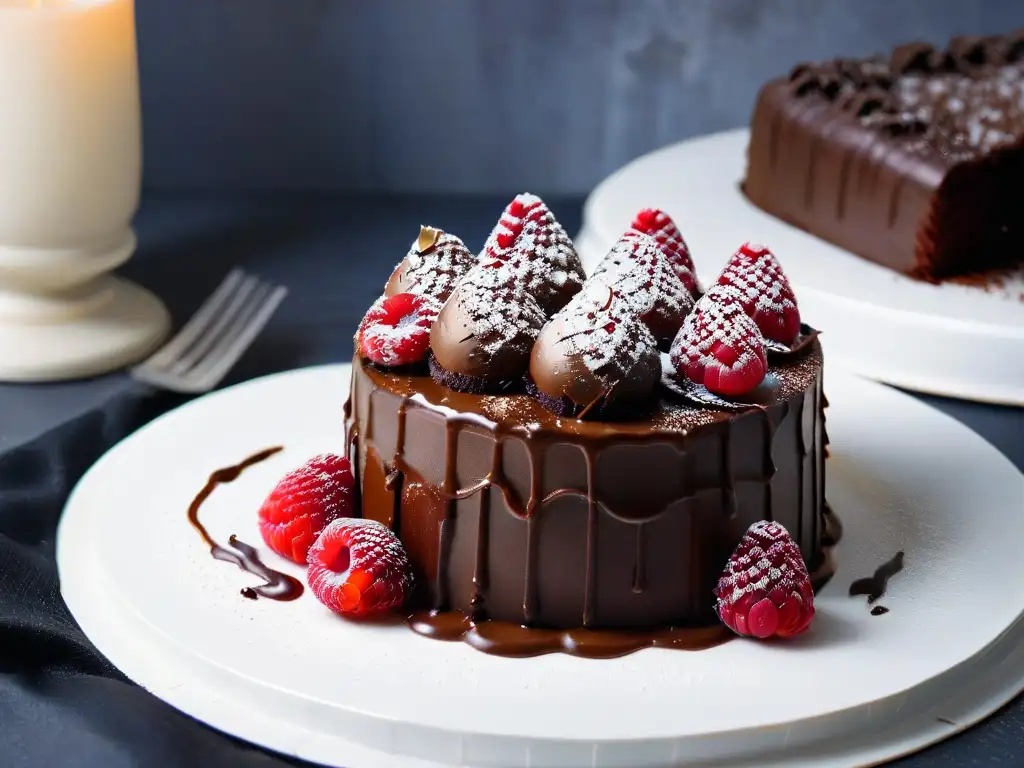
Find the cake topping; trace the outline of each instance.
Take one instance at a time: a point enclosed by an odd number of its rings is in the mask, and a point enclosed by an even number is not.
[[[984,77],[956,73],[939,75],[909,74],[901,78],[893,89],[898,111],[929,129],[928,142],[921,142],[920,151],[938,151],[954,159],[965,159],[1015,141],[1021,134],[1020,126],[1024,120],[1024,67],[1013,65],[987,69]]]
[[[649,235],[656,240],[667,258],[676,275],[695,299],[702,292],[697,277],[697,272],[687,245],[680,231],[672,219],[664,212],[658,209],[648,208],[638,212],[631,225],[633,230]]]
[[[771,637],[789,637],[800,634],[808,628],[814,616],[814,599],[812,585],[800,550],[784,526],[776,522],[760,521],[750,527],[731,557],[715,589],[718,613],[722,622],[739,635],[763,639]]]
[[[391,296],[401,293],[412,293],[431,297],[442,303],[448,298],[457,283],[476,263],[476,258],[458,237],[431,227],[421,227],[419,235],[402,262],[396,267],[385,288],[384,295]]]
[[[316,598],[333,611],[356,619],[382,613],[401,607],[412,591],[413,577],[409,558],[397,536],[388,528],[376,521],[365,519],[341,518],[329,523],[309,550],[307,581]]]
[[[996,38],[979,36],[959,36],[952,39],[947,47],[947,51],[954,60],[969,66],[979,66],[984,64],[988,61],[990,53]]]
[[[550,213],[543,201],[536,196],[526,192],[515,197],[506,207],[497,224],[486,241],[480,258],[506,260],[514,245],[520,236],[527,221],[536,220]]]
[[[415,248],[421,255],[427,252],[436,246],[438,241],[443,233],[438,229],[421,225],[420,231]]]
[[[309,548],[327,525],[335,519],[352,515],[354,504],[353,491],[355,482],[349,459],[332,454],[325,454],[313,458],[281,479],[258,510],[258,527],[265,542],[275,553],[305,566]]]
[[[708,293],[697,304],[695,309],[686,319],[671,347],[670,359],[679,376],[684,376],[694,383],[703,386],[713,394],[733,398],[749,393],[760,385],[767,373],[767,359],[762,337],[756,325],[746,314],[740,300],[716,301],[715,294]]]
[[[517,259],[487,261],[483,259],[461,282],[441,310],[431,332],[431,371],[437,381],[453,390],[479,393],[504,391],[521,380],[528,368],[531,349],[547,317],[527,288],[524,261]]]
[[[891,84],[892,79],[889,67],[883,62],[877,59],[856,60],[846,59],[838,59],[817,63],[806,63],[796,66],[791,72],[789,78],[790,86],[798,97],[816,93],[830,101],[855,90],[871,87],[886,88]]]
[[[887,59],[839,60],[797,66],[790,75],[790,86],[799,97],[814,93],[858,117],[865,126],[876,128],[892,138],[906,138],[906,149],[920,153],[936,152],[957,162],[1018,140],[1024,113],[1024,30],[1003,36],[965,36],[954,38],[942,51],[927,43],[913,42],[896,47]]]
[[[374,303],[364,317],[356,336],[357,349],[362,356],[376,364],[385,367],[403,367],[423,362],[426,358],[430,342],[430,332],[440,310],[440,304],[430,296],[411,293],[400,293],[390,296],[383,296]]]
[[[583,267],[570,238],[543,201],[534,195],[520,194],[508,205],[486,243],[480,257],[480,262],[502,262],[519,261],[513,267],[525,281],[525,287],[549,317],[562,308],[581,287],[585,278]]]
[[[526,291],[532,295],[548,317],[562,308],[582,287],[585,277],[582,265],[569,236],[551,214],[544,209],[544,216],[527,221],[508,256],[509,260],[516,263],[512,266],[524,275]]]
[[[892,52],[890,59],[890,67],[894,73],[905,74],[911,72],[928,72],[932,71],[934,59],[935,49],[930,43],[915,41],[897,46]]]
[[[693,307],[693,298],[677,276],[656,240],[652,236],[630,229],[617,243],[598,265],[591,279],[612,287],[616,296],[624,301],[630,313],[641,320],[653,334],[660,348],[667,348],[681,326],[686,315]]]
[[[653,404],[653,393],[661,378],[661,359],[650,331],[632,312],[627,302],[613,288],[592,277],[580,293],[544,327],[533,349],[530,366],[530,374],[536,396],[543,405],[559,414],[581,418],[633,413],[642,406]]]
[[[738,293],[719,294],[719,302],[732,297],[738,298],[748,316],[753,319],[764,338],[785,345],[791,345],[800,334],[800,316],[795,296],[779,262],[767,247],[747,242],[738,249],[719,277],[718,284],[735,288]]]

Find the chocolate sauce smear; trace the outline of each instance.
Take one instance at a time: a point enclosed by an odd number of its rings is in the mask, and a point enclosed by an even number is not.
[[[609,631],[584,629],[558,630],[525,627],[511,623],[491,620],[475,622],[459,611],[415,613],[407,621],[409,627],[418,634],[442,641],[461,641],[482,652],[505,657],[524,658],[559,652],[588,659],[604,659],[624,656],[645,648],[662,648],[693,651],[704,650],[721,645],[737,637],[727,628],[721,625],[698,628],[672,628],[647,632],[635,631]]]
[[[256,587],[247,587],[241,590],[242,597],[255,600],[261,597],[279,601],[289,601],[297,599],[303,592],[303,584],[293,577],[270,568],[261,561],[255,548],[239,540],[233,535],[229,537],[227,548],[212,538],[198,517],[201,506],[219,486],[233,482],[248,468],[263,461],[280,452],[283,448],[273,447],[254,454],[238,464],[213,471],[203,489],[196,495],[188,509],[188,520],[209,547],[211,556],[217,560],[234,564],[242,570],[264,581]]]
[[[905,553],[901,550],[891,559],[879,567],[872,576],[856,580],[850,585],[849,592],[850,597],[866,595],[868,599],[868,604],[873,604],[884,595],[890,578],[903,570]]]

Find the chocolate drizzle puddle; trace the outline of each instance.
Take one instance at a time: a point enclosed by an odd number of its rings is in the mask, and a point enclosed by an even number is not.
[[[700,628],[672,628],[648,632],[636,631],[612,631],[585,629],[561,630],[523,627],[509,622],[492,621],[474,622],[459,611],[445,612],[425,612],[413,614],[407,621],[409,627],[418,634],[442,641],[461,641],[482,652],[506,657],[523,658],[558,652],[589,659],[603,659],[624,656],[645,648],[662,648],[692,651],[706,650],[723,644],[738,637],[724,626],[716,625]]]
[[[892,558],[878,567],[872,576],[856,580],[850,585],[849,592],[850,597],[863,595],[867,596],[868,605],[873,604],[885,594],[889,580],[903,569],[905,553],[900,551]]]
[[[256,549],[230,535],[227,548],[215,541],[197,517],[203,504],[219,486],[233,482],[248,468],[266,460],[284,449],[280,447],[273,447],[254,454],[238,464],[216,470],[210,476],[207,482],[189,505],[187,519],[209,547],[211,556],[217,560],[234,564],[242,570],[264,581],[256,587],[247,587],[241,590],[242,597],[255,600],[260,597],[280,601],[296,600],[303,593],[303,586],[297,579],[273,569],[261,562]]]

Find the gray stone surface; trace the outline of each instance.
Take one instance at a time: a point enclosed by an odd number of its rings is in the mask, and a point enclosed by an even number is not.
[[[225,190],[302,189],[468,192],[538,190],[581,194],[629,159],[676,140],[746,124],[759,85],[802,60],[875,53],[910,38],[942,42],[954,34],[1007,31],[1024,25],[1024,2],[1014,0],[430,0],[137,0],[146,138],[146,181],[152,187]]]

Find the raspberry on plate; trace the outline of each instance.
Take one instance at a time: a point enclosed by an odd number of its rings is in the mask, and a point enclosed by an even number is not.
[[[400,607],[408,597],[413,585],[412,569],[407,555],[396,535],[388,528],[377,521],[353,518],[336,519],[326,527],[309,551],[307,581],[316,598],[333,611],[352,617],[363,617],[381,613]]]
[[[808,572],[799,548],[783,525],[761,520],[750,527],[731,557],[715,589],[719,616],[723,623],[739,635],[763,639],[771,637],[790,637],[801,633],[808,628],[814,616],[814,595]]]
[[[359,353],[372,362],[383,367],[401,367],[423,362],[426,358],[429,347],[431,329],[439,313],[440,305],[431,297],[410,293],[401,293],[390,296],[383,296],[374,303],[364,316],[356,336],[356,341]]]
[[[751,243],[746,243],[738,249],[717,280],[719,284],[737,288],[745,313],[752,318],[765,338],[786,345],[792,344],[800,334],[801,319],[794,292],[778,261],[767,247]]]
[[[337,518],[351,515],[354,504],[353,494],[355,482],[349,459],[332,454],[325,454],[313,458],[281,479],[264,502],[259,511],[258,527],[265,542],[274,552],[299,564],[306,564],[308,550],[327,524]]]
[[[767,373],[767,358],[762,336],[754,322],[747,316],[739,300],[715,301],[718,292],[713,289],[698,302],[693,312],[687,316],[671,346],[670,359],[678,374],[704,387],[710,392],[723,397],[736,397],[746,394],[759,386]]]

